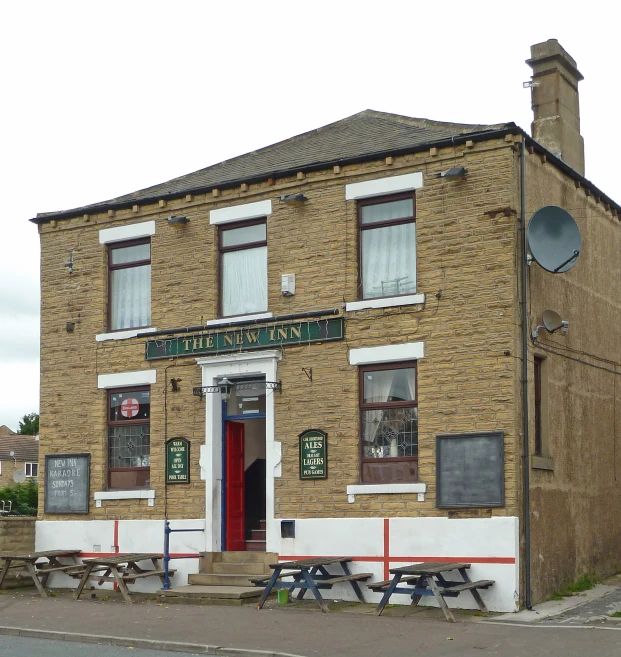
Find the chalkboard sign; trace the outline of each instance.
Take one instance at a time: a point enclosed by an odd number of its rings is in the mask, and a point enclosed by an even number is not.
[[[85,514],[89,512],[90,473],[90,454],[67,454],[55,455],[45,456],[45,480],[44,507],[45,513],[74,514]]]
[[[439,435],[436,439],[436,465],[437,507],[443,508],[462,507],[504,507],[504,432],[467,434]]]

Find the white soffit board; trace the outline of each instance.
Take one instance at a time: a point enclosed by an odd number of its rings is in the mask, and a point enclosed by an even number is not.
[[[151,236],[155,234],[155,221],[149,221],[121,226],[99,230],[99,244],[105,244],[142,238]]]
[[[123,373],[98,375],[98,389],[109,389],[113,388],[156,384],[156,370],[145,370],[143,371],[125,372]]]
[[[389,345],[376,347],[358,348],[349,350],[349,361],[351,365],[360,365],[388,363],[420,359],[424,357],[424,342],[415,342],[393,345]]]
[[[210,211],[210,224],[222,224],[230,222],[246,220],[258,218],[272,214],[272,204],[271,200],[265,200],[256,202],[223,208]]]
[[[357,183],[353,183],[345,185],[346,195],[346,200],[351,200],[415,190],[423,187],[423,176],[422,172],[418,172],[409,174],[385,177],[380,179],[369,180]]]

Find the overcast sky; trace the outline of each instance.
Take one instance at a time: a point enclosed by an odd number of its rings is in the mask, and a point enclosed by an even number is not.
[[[530,45],[555,37],[575,59],[585,79],[580,85],[582,132],[586,142],[586,176],[616,201],[621,202],[619,175],[613,166],[621,95],[617,3],[609,1],[463,2],[308,0],[293,2],[157,0],[5,1],[0,3],[0,182],[0,422],[15,430],[23,414],[38,410],[39,247],[36,227],[27,221],[39,212],[67,209],[147,187],[323,125],[368,108],[418,117],[469,123],[513,122],[530,131],[530,92],[521,85],[531,76],[526,63]]]

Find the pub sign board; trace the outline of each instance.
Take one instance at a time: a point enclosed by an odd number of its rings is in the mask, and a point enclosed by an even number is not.
[[[166,484],[190,483],[189,463],[190,443],[186,438],[180,437],[175,437],[166,441]]]
[[[89,510],[90,480],[90,454],[85,452],[80,454],[50,454],[45,456],[45,469],[44,510],[46,514],[88,514]]]
[[[299,435],[300,480],[327,479],[327,433],[317,429],[308,429]]]
[[[145,344],[145,359],[150,360],[188,355],[214,354],[267,348],[277,346],[295,345],[342,340],[344,336],[344,318],[337,318],[307,320],[290,323],[277,323],[260,326],[239,328],[234,330],[203,332],[175,337],[147,340]]]

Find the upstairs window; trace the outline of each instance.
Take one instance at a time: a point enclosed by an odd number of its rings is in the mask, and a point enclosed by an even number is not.
[[[416,364],[412,363],[364,366],[360,368],[361,452],[361,478],[363,483],[397,483],[416,482],[418,478],[418,414],[416,388]]]
[[[128,390],[108,391],[108,489],[124,489],[147,488],[150,483],[150,388]]]
[[[412,294],[416,292],[416,244],[415,197],[413,193],[409,193],[358,201],[358,220],[360,232],[360,258],[359,269],[360,275],[359,286],[361,299],[368,299]]]
[[[151,319],[150,313],[151,293],[151,250],[150,239],[108,245],[109,261],[109,330],[119,330],[133,328],[149,327]]]
[[[220,226],[219,231],[220,275],[220,315],[225,317],[265,312],[268,306],[267,289],[267,243],[266,220],[240,222],[228,227]]]

